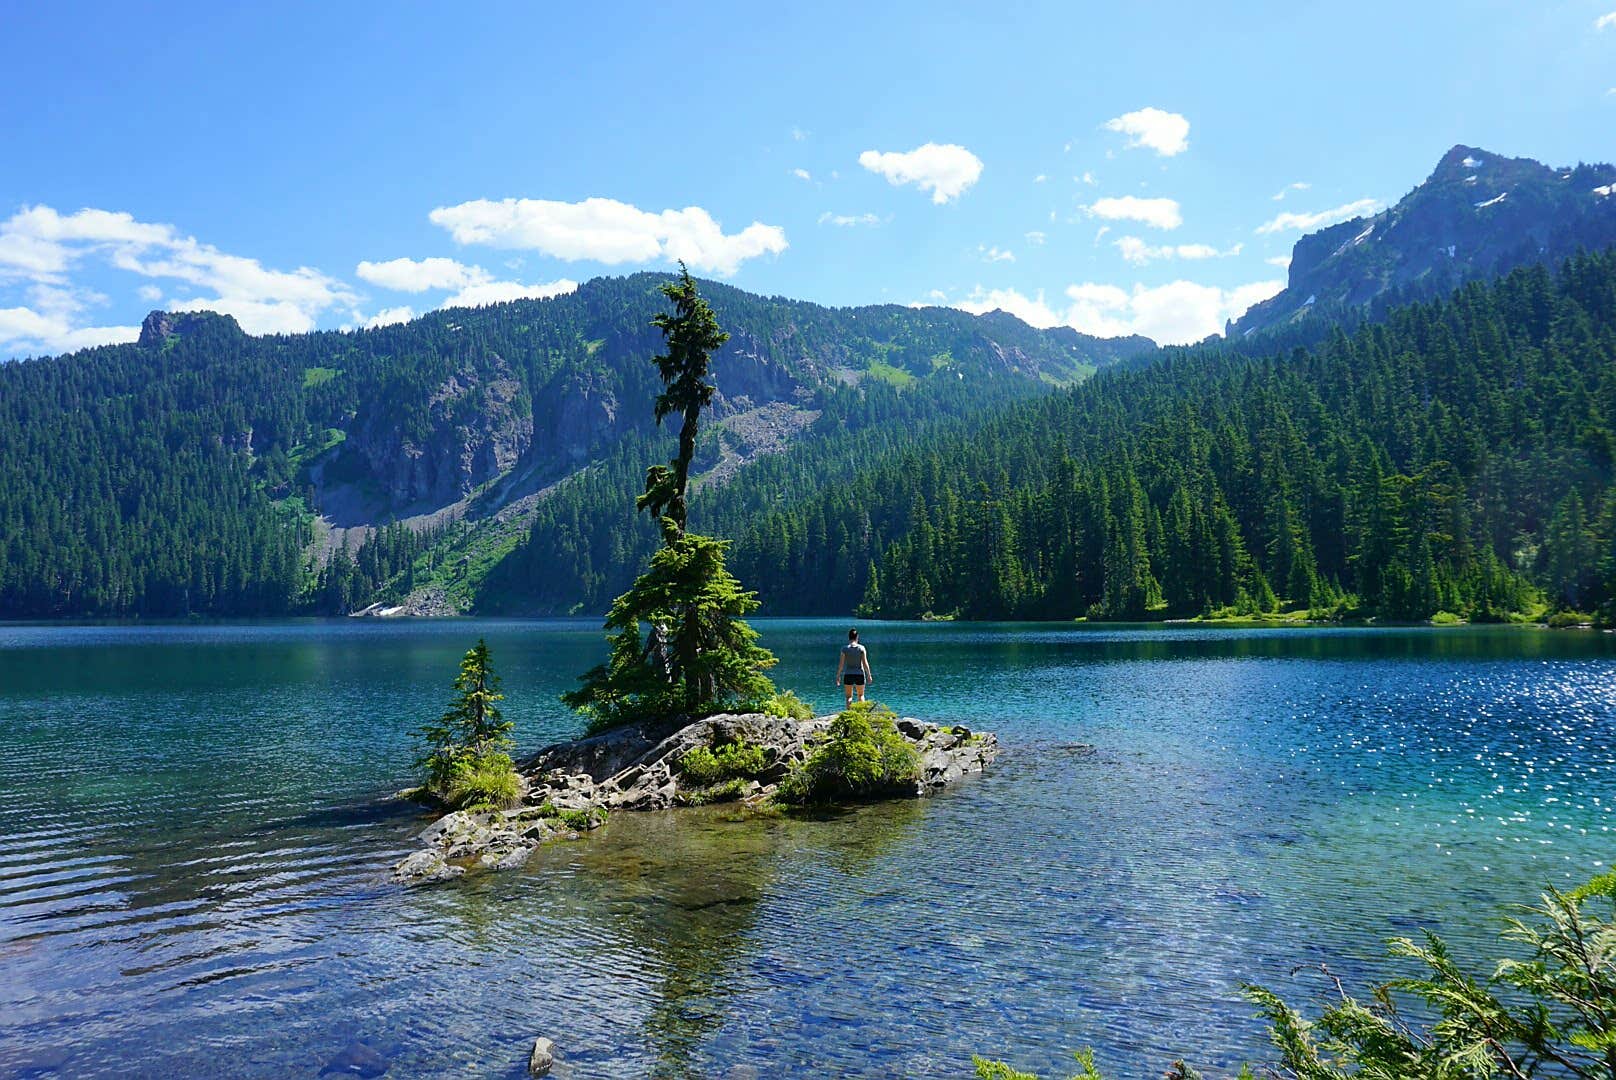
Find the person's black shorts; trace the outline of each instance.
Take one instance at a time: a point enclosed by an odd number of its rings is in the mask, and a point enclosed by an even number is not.
[[[842,681],[845,686],[863,686],[865,683],[865,677],[863,672],[844,672]]]

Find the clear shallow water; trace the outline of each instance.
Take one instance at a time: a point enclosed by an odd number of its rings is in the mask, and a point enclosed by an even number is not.
[[[0,1076],[303,1076],[356,1060],[395,1076],[460,1073],[520,1077],[533,1035],[552,1036],[578,1076],[962,1075],[973,1049],[1053,1074],[1092,1043],[1111,1077],[1154,1078],[1178,1055],[1215,1068],[1267,1056],[1262,1031],[1233,990],[1250,979],[1305,997],[1316,987],[1294,967],[1321,959],[1352,980],[1388,974],[1381,940],[1426,924],[1449,936],[1464,956],[1492,957],[1499,905],[1582,880],[1616,858],[1616,641],[1611,636],[1498,629],[1349,631],[868,624],[876,696],[909,714],[996,729],[1006,750],[994,771],[930,802],[864,808],[828,821],[740,821],[721,810],[622,816],[581,842],[547,848],[523,870],[437,890],[401,891],[386,880],[422,820],[378,798],[408,781],[408,728],[442,709],[459,655],[481,633],[493,647],[524,749],[574,733],[555,696],[601,653],[597,622],[341,621],[236,626],[0,627]],[[760,620],[766,643],[783,659],[776,679],[828,710],[841,623]]]

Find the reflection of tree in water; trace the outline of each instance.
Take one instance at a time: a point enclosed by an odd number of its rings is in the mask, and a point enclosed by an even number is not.
[[[658,1061],[654,1076],[676,1077],[699,1075],[692,1063],[703,1038],[723,1025],[738,973],[751,949],[758,902],[774,879],[781,821],[739,819],[733,811],[687,809],[670,814],[619,815],[601,837],[580,853],[580,876],[592,879],[616,916],[614,922],[661,979],[660,996],[646,1020],[647,1036]]]
[[[865,874],[909,831],[925,810],[919,801],[903,801],[811,818],[766,818],[737,813],[733,808],[688,809],[666,814],[620,815],[600,839],[579,852],[580,874],[598,882],[634,947],[651,960],[661,979],[661,997],[646,1019],[647,1036],[658,1062],[653,1074],[662,1078],[703,1076],[696,1062],[704,1039],[723,1028],[735,999],[746,992],[744,971],[758,950],[759,903],[794,860],[813,860],[851,877]]]

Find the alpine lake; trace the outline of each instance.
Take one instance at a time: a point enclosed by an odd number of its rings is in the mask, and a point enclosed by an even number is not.
[[[1408,970],[1385,957],[1385,938],[1436,930],[1474,970],[1490,971],[1507,907],[1585,880],[1616,861],[1616,636],[1502,627],[1347,629],[860,623],[875,677],[870,694],[906,715],[996,732],[1004,749],[996,765],[933,798],[804,817],[754,817],[721,807],[614,816],[603,829],[543,849],[523,868],[412,891],[388,878],[428,819],[390,794],[412,782],[410,729],[444,710],[460,655],[482,635],[491,646],[523,753],[580,730],[556,697],[605,653],[598,621],[342,620],[231,624],[0,626],[0,1077],[522,1076],[535,1035],[554,1039],[568,1077],[963,1076],[973,1051],[1059,1078],[1072,1072],[1071,1051],[1091,1045],[1107,1077],[1143,1080],[1182,1057],[1215,1076],[1274,1056],[1238,984],[1258,981],[1300,1004],[1324,992],[1320,961],[1354,987]],[[826,713],[841,702],[832,680],[845,621],[755,620],[780,662],[772,676]]]

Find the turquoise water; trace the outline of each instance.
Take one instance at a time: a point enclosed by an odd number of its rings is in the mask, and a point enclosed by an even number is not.
[[[1178,1055],[1214,1069],[1268,1056],[1262,1032],[1234,988],[1250,979],[1305,998],[1319,986],[1299,965],[1325,961],[1351,981],[1390,973],[1380,941],[1430,925],[1474,958],[1492,957],[1498,907],[1607,868],[1616,791],[1616,638],[1518,630],[1260,630],[866,623],[876,697],[909,714],[997,730],[1006,749],[998,767],[929,802],[863,808],[828,820],[740,820],[720,809],[619,817],[582,841],[548,848],[525,869],[435,890],[402,891],[386,878],[423,820],[381,797],[409,780],[407,729],[443,708],[459,655],[481,633],[493,648],[524,750],[575,732],[554,696],[602,652],[594,621],[343,621],[207,626],[0,626],[0,1076],[312,1076],[324,1070],[521,1077],[533,1035],[555,1038],[577,1076],[962,1075],[974,1050],[1053,1074],[1077,1047],[1093,1044],[1110,1077],[1155,1078]],[[760,620],[780,681],[827,710],[843,623]]]

